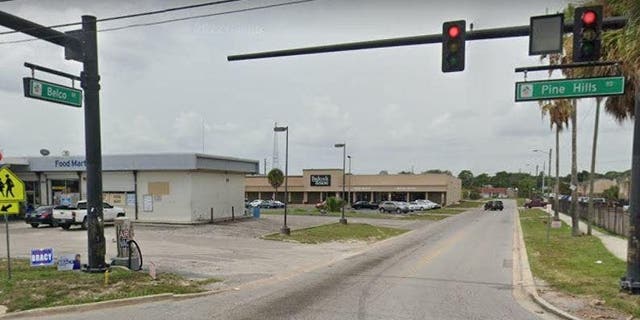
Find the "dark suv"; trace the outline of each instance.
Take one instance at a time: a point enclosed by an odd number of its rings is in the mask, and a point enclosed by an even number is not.
[[[502,201],[498,200],[491,200],[493,201],[488,201],[484,206],[484,210],[492,210],[490,211],[498,210],[502,211],[504,207]]]
[[[362,201],[358,201],[352,204],[352,208],[355,210],[362,209],[378,209],[379,205],[379,204],[375,202]]]

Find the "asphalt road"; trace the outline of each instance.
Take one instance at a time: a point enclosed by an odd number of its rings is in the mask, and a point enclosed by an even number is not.
[[[78,313],[55,315],[52,319],[269,319],[537,319],[536,315],[522,308],[512,296],[512,245],[515,202],[505,200],[505,212],[486,212],[476,209],[421,228],[392,240],[375,244],[371,249],[334,263],[254,284],[243,285],[236,290],[205,297],[179,301],[165,301]]]

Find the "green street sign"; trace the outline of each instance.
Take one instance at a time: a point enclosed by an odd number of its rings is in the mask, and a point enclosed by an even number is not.
[[[24,93],[25,97],[33,98],[62,104],[74,107],[82,107],[82,90],[61,85],[33,78],[23,77]]]
[[[515,88],[515,102],[542,100],[604,96],[620,95],[624,94],[624,77],[599,77],[597,78],[591,78],[569,79],[521,82],[517,82]]]

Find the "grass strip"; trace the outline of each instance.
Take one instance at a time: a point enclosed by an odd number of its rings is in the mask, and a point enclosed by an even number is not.
[[[455,204],[447,206],[447,208],[475,208],[479,207],[484,204],[484,202],[478,201],[470,201],[464,200],[459,203],[460,204]]]
[[[71,305],[94,302],[166,293],[173,293],[177,294],[203,292],[203,286],[220,280],[216,279],[188,280],[178,275],[167,273],[159,273],[155,281],[147,273],[131,271],[119,268],[112,268],[109,274],[109,282],[105,286],[105,273],[87,273],[79,271],[59,271],[54,267],[30,267],[29,261],[25,259],[12,259],[12,279],[8,280],[3,276],[0,289],[0,304],[6,306],[8,312],[22,311],[37,308]],[[6,271],[7,267],[6,258],[0,262],[0,270]]]
[[[347,241],[351,240],[370,241],[377,241],[402,234],[408,230],[394,228],[374,226],[368,224],[354,223],[350,223],[345,225],[337,223],[296,230],[292,230],[291,235],[288,236],[276,233],[263,236],[263,238],[268,240],[291,241],[295,241],[307,244],[315,244],[334,241]]]
[[[542,210],[536,209],[520,210],[520,219],[532,271],[535,276],[546,281],[553,287],[561,291],[590,299],[594,298],[605,301],[605,305],[637,317],[640,317],[640,296],[628,294],[620,291],[619,282],[620,277],[626,273],[626,263],[609,252],[598,238],[594,236],[571,237],[571,228],[563,222],[561,229],[551,229],[550,242],[546,242],[546,229],[547,215]]]

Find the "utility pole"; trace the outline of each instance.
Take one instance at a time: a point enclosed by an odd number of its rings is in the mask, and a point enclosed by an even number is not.
[[[92,16],[82,16],[82,29],[63,33],[22,18],[0,11],[0,25],[58,45],[65,49],[65,59],[77,61],[83,63],[83,70],[81,74],[81,86],[84,90],[85,149],[86,153],[87,180],[88,258],[89,263],[86,270],[90,272],[104,272],[106,268],[105,258],[106,248],[103,226],[102,187],[101,147],[100,126],[99,92],[100,88],[98,66],[96,18]]]

